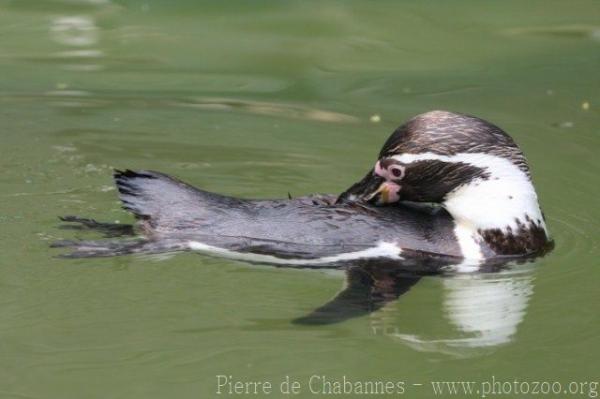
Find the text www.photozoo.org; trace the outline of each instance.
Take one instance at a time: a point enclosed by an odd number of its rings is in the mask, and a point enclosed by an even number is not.
[[[512,379],[508,380],[498,379],[494,376],[486,380],[480,381],[469,381],[463,380],[443,381],[412,382],[401,380],[367,380],[353,379],[346,376],[336,377],[315,374],[307,378],[293,378],[289,376],[272,380],[251,380],[221,374],[216,376],[216,394],[227,396],[232,395],[239,396],[288,395],[292,396],[303,393],[318,396],[353,395],[364,395],[397,396],[427,390],[434,396],[445,397],[474,397],[485,398],[497,396],[551,396],[562,397],[566,396],[596,398],[598,394],[598,381],[549,381]]]

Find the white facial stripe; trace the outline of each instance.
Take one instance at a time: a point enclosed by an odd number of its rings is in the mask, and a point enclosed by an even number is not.
[[[460,162],[486,170],[497,177],[508,176],[514,177],[518,176],[522,176],[529,181],[529,179],[526,174],[510,161],[507,159],[485,153],[461,153],[450,156],[441,155],[429,152],[424,153],[414,154],[407,153],[392,156],[393,159],[405,164],[423,160],[437,160],[445,162],[454,163]]]
[[[393,159],[406,164],[423,160],[437,160],[445,162],[459,162],[483,169],[491,176],[486,180],[479,178],[457,188],[446,196],[444,206],[458,223],[472,229],[505,229],[510,226],[513,230],[517,228],[516,220],[526,223],[525,215],[537,222],[546,230],[538,203],[537,195],[529,177],[520,169],[507,159],[484,153],[464,153],[448,156],[431,153],[422,153],[418,154],[401,154],[392,156]]]
[[[382,257],[397,260],[403,259],[400,255],[402,251],[396,244],[387,242],[381,242],[376,247],[370,248],[360,251],[352,252],[312,259],[293,259],[281,258],[270,255],[237,252],[191,240],[188,245],[191,250],[233,259],[267,264],[307,266],[332,265],[339,262],[370,258],[378,258]]]

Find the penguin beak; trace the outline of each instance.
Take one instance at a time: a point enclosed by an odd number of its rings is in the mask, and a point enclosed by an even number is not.
[[[400,190],[400,186],[398,184],[388,181],[380,176],[376,175],[372,169],[361,181],[360,181],[352,186],[338,197],[337,203],[350,202],[368,202],[378,204],[382,204],[399,201],[399,196],[398,191]]]
[[[365,201],[370,202],[374,202],[379,205],[388,203],[397,202],[399,199],[398,191],[400,190],[400,186],[392,182],[385,181],[372,193],[364,198]]]

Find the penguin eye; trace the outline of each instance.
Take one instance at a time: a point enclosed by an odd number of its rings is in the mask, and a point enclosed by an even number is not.
[[[402,178],[403,174],[403,169],[400,167],[394,166],[390,168],[390,169],[391,174],[396,178]]]

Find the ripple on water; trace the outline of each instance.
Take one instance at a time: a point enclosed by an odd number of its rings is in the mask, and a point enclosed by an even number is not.
[[[597,207],[589,205],[589,201],[598,196],[594,191],[598,188],[592,182],[597,178],[592,170],[580,170],[587,169],[581,165],[575,165],[566,170],[563,175],[554,177],[552,184],[556,189],[546,195],[543,202],[548,204],[546,213],[547,223],[555,242],[555,247],[549,258],[553,264],[559,265],[561,275],[568,273],[586,273],[590,272],[589,268],[596,266],[600,243],[598,235],[600,228],[600,220]],[[573,179],[575,173],[579,176]],[[568,187],[568,192],[563,189]]]
[[[121,92],[112,94],[107,94],[67,87],[66,85],[58,83],[56,89],[41,93],[17,94],[5,93],[0,97],[36,100],[49,100],[54,106],[73,108],[73,107],[92,108],[118,107],[122,109],[146,108],[150,107],[164,109],[168,107],[205,111],[217,111],[234,112],[270,116],[281,118],[333,123],[356,123],[360,121],[358,117],[351,115],[333,111],[310,107],[300,104],[267,102],[232,98],[212,98],[208,97],[184,98],[160,95],[141,96],[132,92]]]
[[[572,25],[562,25],[533,27],[519,27],[507,29],[503,31],[504,34],[513,36],[534,36],[567,38],[578,39],[590,39],[600,41],[600,26],[590,25],[574,24]]]
[[[240,111],[255,114],[309,120],[322,122],[349,123],[359,122],[358,118],[351,115],[308,107],[302,105],[268,102],[221,98],[198,98],[188,102],[181,101],[172,103],[176,106],[186,107],[199,109]]]

